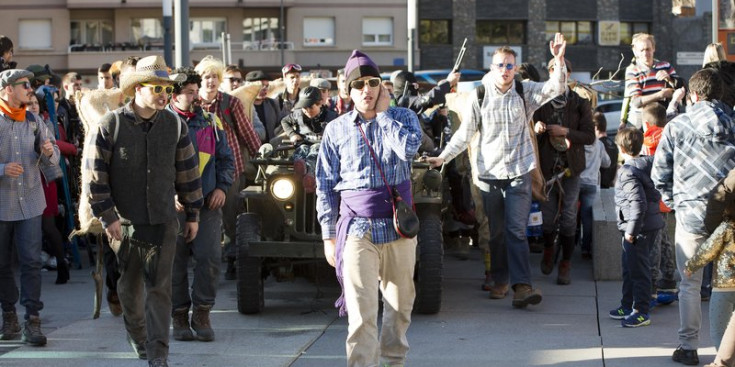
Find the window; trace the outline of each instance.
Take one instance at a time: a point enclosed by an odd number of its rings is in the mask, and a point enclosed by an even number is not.
[[[547,41],[553,40],[555,33],[559,32],[563,34],[568,44],[593,44],[593,27],[592,22],[588,21],[546,21],[546,37]]]
[[[631,45],[632,40],[632,36],[637,33],[650,33],[650,23],[634,22],[620,22],[620,45]]]
[[[279,19],[276,17],[265,17],[261,18],[247,18],[243,19],[243,33],[244,49],[259,49],[264,47],[262,46],[270,46],[280,41],[279,36]]]
[[[393,43],[392,33],[393,35],[393,22],[392,18],[363,18],[362,22],[363,46],[391,46]]]
[[[71,37],[70,44],[104,45],[113,42],[113,28],[112,21],[106,20],[71,20]]]
[[[450,32],[451,28],[451,20],[420,20],[419,38],[421,44],[451,44],[451,36]]]
[[[507,21],[485,20],[479,20],[476,24],[476,41],[481,44],[499,44],[503,45],[516,44],[525,44],[525,23],[522,21]]]
[[[221,42],[222,34],[226,28],[226,22],[224,18],[192,18],[190,21],[190,33],[189,31],[190,42],[194,47],[199,46],[216,46]]]
[[[334,18],[328,17],[322,17],[318,18],[304,18],[304,46],[334,46],[335,24]]]
[[[51,19],[21,19],[19,22],[19,30],[18,49],[52,49],[52,26]]]
[[[131,21],[131,41],[136,44],[144,45],[154,43],[163,43],[163,29],[160,18],[133,18]]]

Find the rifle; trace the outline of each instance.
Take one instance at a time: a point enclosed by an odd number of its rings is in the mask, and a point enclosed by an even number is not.
[[[452,72],[456,72],[460,70],[461,65],[466,51],[466,48],[467,38],[465,38],[458,54],[458,56],[452,69]]]

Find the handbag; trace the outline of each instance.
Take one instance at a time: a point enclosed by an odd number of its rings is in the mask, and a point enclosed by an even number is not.
[[[393,222],[394,228],[401,238],[412,238],[416,237],[419,231],[420,225],[418,217],[413,209],[404,201],[396,188],[389,185],[381,167],[380,163],[377,159],[372,147],[367,139],[361,125],[357,122],[357,126],[367,146],[384,182],[386,188],[391,198],[393,217]]]

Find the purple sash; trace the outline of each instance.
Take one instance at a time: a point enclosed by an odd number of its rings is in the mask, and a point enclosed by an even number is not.
[[[339,316],[346,316],[346,307],[344,298],[343,277],[343,252],[348,234],[348,228],[353,218],[359,217],[363,218],[384,219],[391,219],[393,216],[392,196],[384,186],[376,189],[342,191],[340,194],[341,201],[340,206],[339,218],[336,225],[337,233],[335,254],[336,270],[337,277],[342,289],[342,293],[335,303],[335,307],[339,309]],[[407,180],[395,186],[403,199],[409,206],[413,207],[413,200],[411,190],[411,181]]]

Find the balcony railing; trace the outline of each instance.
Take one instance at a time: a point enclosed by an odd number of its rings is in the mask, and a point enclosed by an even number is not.
[[[128,42],[120,43],[96,44],[73,44],[68,47],[68,53],[83,52],[102,52],[125,51],[142,51],[163,50],[164,46],[163,42],[148,42],[140,44],[136,44]],[[232,44],[232,48],[236,50],[251,51],[257,51],[294,50],[294,42],[269,42],[263,41],[261,42],[236,42]],[[219,43],[204,43],[200,44],[192,44],[189,51],[198,50],[221,50],[223,46]]]

